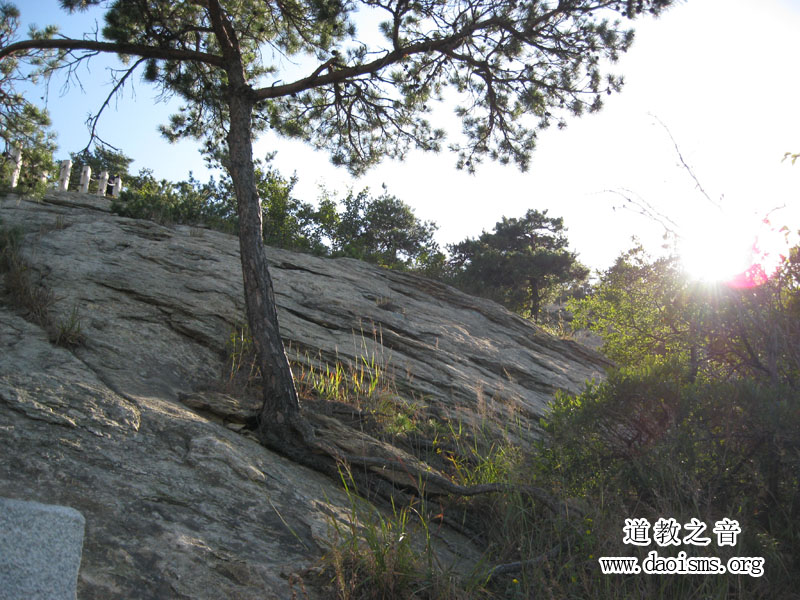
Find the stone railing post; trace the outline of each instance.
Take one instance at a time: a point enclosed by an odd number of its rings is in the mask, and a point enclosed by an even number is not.
[[[58,191],[67,191],[69,183],[69,181],[72,165],[72,160],[65,160],[61,162],[61,166],[59,178]]]
[[[13,147],[10,152],[10,156],[14,163],[14,167],[11,178],[11,188],[13,189],[17,187],[21,171],[22,161],[22,155],[20,147]]]
[[[98,188],[97,195],[101,197],[105,197],[106,192],[108,184],[109,176],[109,172],[104,170],[100,173],[98,181]]]
[[[112,197],[119,198],[122,186],[122,181],[121,176],[116,176],[113,186]]]
[[[80,193],[88,193],[88,189],[91,178],[91,168],[88,164],[82,167],[80,183]]]

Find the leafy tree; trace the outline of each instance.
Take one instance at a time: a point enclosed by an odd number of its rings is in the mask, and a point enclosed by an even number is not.
[[[257,191],[262,202],[263,238],[265,245],[317,254],[328,254],[328,249],[323,242],[320,222],[325,220],[325,211],[320,211],[313,206],[294,197],[293,190],[297,181],[296,176],[286,179],[275,169],[256,160],[255,172]],[[225,207],[226,221],[232,226],[232,230],[236,232],[238,225],[235,190],[230,177],[224,175],[220,181],[210,185],[213,189],[212,202],[221,207]]]
[[[599,282],[589,297],[571,302],[570,307],[574,313],[573,327],[590,329],[604,338],[604,353],[621,365],[635,367],[656,361],[676,361],[685,366],[692,375],[722,379],[733,377],[749,377],[794,385],[800,384],[800,349],[797,342],[800,337],[800,259],[797,248],[792,249],[779,272],[755,288],[738,289],[722,283],[710,284],[689,281],[676,257],[651,258],[638,246],[619,257],[613,266],[603,273]]]
[[[435,224],[418,220],[410,207],[398,199],[385,193],[377,198],[370,196],[368,190],[346,196],[341,212],[336,201],[326,193],[317,207],[299,200],[292,195],[296,177],[287,180],[275,170],[258,163],[256,169],[257,186],[262,203],[264,230],[263,240],[266,245],[320,255],[353,257],[386,267],[422,271],[445,260],[433,238]],[[236,232],[238,224],[233,186],[229,177],[202,183],[190,176],[189,180],[174,183],[166,180],[156,180],[149,169],[144,169],[136,176],[131,177],[119,200],[111,206],[120,215],[172,223],[201,223],[226,232]]]
[[[0,61],[0,135],[6,147],[0,169],[0,180],[4,185],[8,185],[14,165],[10,158],[11,151],[15,148],[20,150],[22,154],[23,170],[17,186],[25,193],[43,193],[44,185],[41,175],[52,174],[54,169],[53,152],[56,147],[53,134],[47,130],[51,124],[49,116],[46,111],[37,107],[31,103],[16,89],[19,82],[23,79],[18,72],[19,62],[15,56],[9,56]],[[0,47],[8,46],[18,25],[20,13],[14,6],[0,1]],[[32,77],[37,78],[44,62],[34,60]]]
[[[93,180],[90,184],[89,190],[92,194],[98,189],[96,180],[101,172],[108,171],[110,177],[121,176],[124,182],[130,177],[129,168],[133,160],[120,151],[103,145],[96,145],[93,150],[86,149],[70,154],[73,165],[68,189],[77,189],[80,183],[81,167],[90,166]]]
[[[177,182],[155,179],[150,169],[142,169],[137,176],[128,176],[128,184],[121,194],[120,200],[112,203],[112,210],[123,216],[150,219],[164,223],[202,224],[229,233],[238,231],[238,219],[235,195],[230,177],[224,176],[218,181],[212,177],[206,184],[194,179],[191,174],[188,180]],[[264,225],[263,238],[266,245],[322,255],[328,254],[329,250],[322,240],[323,231],[331,219],[327,207],[320,209],[297,199],[291,194],[297,178],[286,179],[276,171],[257,162],[256,171],[257,186],[261,200]],[[333,218],[338,217],[334,207]]]
[[[450,247],[452,256],[451,263],[455,269],[454,282],[467,291],[498,301],[511,310],[527,315],[537,320],[543,300],[561,284],[583,280],[588,274],[588,270],[578,262],[575,255],[566,249],[568,242],[562,218],[547,217],[547,211],[530,210],[521,218],[505,218],[496,224],[492,233],[483,232],[478,239],[467,239]]]
[[[262,214],[252,153],[252,138],[266,127],[329,151],[334,161],[357,173],[386,157],[402,158],[411,146],[438,151],[445,135],[425,118],[431,102],[442,98],[446,88],[454,88],[463,100],[456,109],[463,122],[464,138],[453,143],[461,165],[471,169],[485,156],[526,167],[536,140],[536,130],[601,106],[602,96],[619,88],[621,79],[600,73],[603,59],[615,60],[632,42],[632,33],[604,19],[616,12],[632,19],[642,11],[661,12],[672,0],[576,0],[544,1],[466,0],[457,4],[427,0],[400,0],[344,2],[337,0],[292,0],[275,4],[253,0],[157,0],[147,1],[97,0],[61,0],[66,9],[75,10],[98,4],[106,9],[101,39],[55,37],[53,29],[34,33],[30,39],[14,42],[6,34],[0,58],[17,57],[32,61],[59,60],[74,73],[75,65],[99,52],[123,56],[125,68],[117,74],[112,92],[118,91],[139,66],[144,66],[144,78],[186,103],[162,131],[171,139],[189,136],[204,140],[208,151],[226,144],[225,162],[236,193],[241,255],[248,320],[264,380],[264,404],[258,434],[265,444],[304,459],[314,434],[302,415],[279,333],[272,285],[263,249]],[[380,26],[381,42],[367,43],[357,36],[354,20],[359,9],[376,11],[386,18]],[[285,57],[317,61],[306,76],[287,82],[288,74],[279,72]],[[5,10],[7,32],[11,32],[10,10]]]
[[[325,223],[320,223],[323,235],[330,239],[332,256],[347,256],[375,263],[388,268],[421,269],[441,255],[437,243],[432,239],[437,227],[434,223],[420,221],[414,214],[413,209],[399,199],[385,192],[377,197],[371,196],[367,188],[356,194],[351,191],[343,201],[343,210]],[[330,213],[332,199],[326,195],[321,201],[322,211]]]
[[[16,164],[10,157],[14,148],[21,150],[22,169],[17,184],[18,190],[24,193],[38,196],[45,191],[48,179],[57,173],[57,168],[53,159],[53,154],[56,148],[55,137],[48,129],[50,120],[46,112],[31,105],[21,111],[18,116],[22,123],[7,123],[17,119],[0,117],[0,137],[5,143],[5,150],[0,158],[0,180],[3,186],[8,186]]]
[[[344,201],[341,211],[336,201],[326,191],[317,207],[299,200],[292,195],[297,178],[286,179],[275,169],[263,166],[260,161],[256,163],[256,176],[264,223],[264,241],[265,245],[321,255],[353,257],[387,267],[422,271],[445,260],[433,238],[435,224],[418,220],[410,207],[387,193],[373,198],[367,189],[356,195],[351,192]],[[190,176],[188,180],[175,183],[165,180],[156,180],[149,169],[144,169],[136,176],[128,176],[128,185],[122,192],[120,200],[112,204],[113,211],[124,216],[151,219],[159,222],[204,224],[222,231],[235,232],[239,226],[232,181],[226,176],[203,183]]]
[[[614,264],[602,274],[600,280],[589,297],[571,304],[574,328],[588,328],[602,336],[604,340],[603,352],[620,365],[635,366],[654,357],[679,356],[687,359],[690,317],[686,309],[689,283],[681,276],[679,260],[675,257],[652,260],[641,246],[637,246],[619,256]]]
[[[190,176],[189,180],[176,183],[163,179],[157,180],[149,169],[142,169],[137,175],[130,177],[128,183],[121,193],[120,200],[112,202],[112,210],[121,215],[137,218],[147,218],[161,223],[208,224],[215,225],[222,229],[228,215],[228,209],[214,201],[215,184],[213,180],[207,184],[203,184]]]
[[[316,212],[313,206],[299,200],[291,194],[297,181],[296,176],[287,181],[274,170],[264,171],[257,170],[259,196],[265,199],[263,208],[264,228],[264,244],[293,250],[323,254],[327,252],[314,226],[316,219]]]

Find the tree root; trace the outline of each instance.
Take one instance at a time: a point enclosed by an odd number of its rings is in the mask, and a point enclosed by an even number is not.
[[[440,496],[472,497],[486,494],[501,493],[519,494],[528,497],[544,506],[558,517],[571,521],[570,517],[583,517],[586,511],[568,502],[558,499],[539,487],[528,485],[504,483],[494,483],[466,486],[455,483],[445,475],[411,454],[344,424],[332,416],[309,412],[291,420],[289,429],[284,425],[272,431],[260,425],[258,431],[262,444],[305,466],[336,479],[346,474],[348,484],[352,483],[360,496],[373,503],[377,498],[391,507],[412,504],[414,497],[431,499]],[[517,572],[555,557],[561,550],[561,545],[557,545],[546,552],[530,559],[496,565],[488,568],[485,573],[486,579]],[[439,514],[440,523],[480,545],[481,534],[453,518]],[[287,428],[292,433],[287,438]]]
[[[524,568],[537,565],[545,561],[556,557],[560,552],[562,548],[561,544],[555,546],[546,552],[530,559],[497,565],[488,570],[487,578],[491,578],[500,575],[519,572]]]
[[[555,514],[568,519],[572,515],[583,516],[584,510],[554,497],[541,488],[528,485],[504,483],[492,483],[467,486],[458,484],[412,455],[366,434],[346,426],[333,417],[319,414],[306,414],[290,423],[298,438],[293,445],[285,438],[285,428],[281,428],[281,438],[276,448],[264,439],[265,444],[310,467],[330,474],[338,472],[339,466],[363,466],[374,476],[388,482],[395,487],[412,490],[421,497],[432,497],[446,495],[469,497],[494,493],[516,493],[528,496],[542,504]],[[295,452],[288,452],[290,446],[295,446]]]

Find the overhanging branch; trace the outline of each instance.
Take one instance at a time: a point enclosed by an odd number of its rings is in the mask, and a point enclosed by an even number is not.
[[[320,74],[325,68],[317,68],[310,76],[288,84],[257,89],[255,93],[258,100],[281,97],[302,92],[309,89],[356,78],[365,75],[371,75],[392,64],[396,63],[405,57],[421,53],[450,51],[457,47],[466,39],[477,31],[495,26],[499,23],[500,18],[495,17],[482,21],[474,23],[452,35],[441,39],[432,39],[398,48],[371,62],[329,71],[326,75]]]
[[[119,80],[108,95],[98,111],[90,120],[91,125],[90,132],[90,137],[89,141],[83,151],[88,151],[89,148],[93,140],[98,137],[96,133],[96,127],[103,112],[110,102],[112,97],[124,86],[125,82],[128,78],[142,62],[149,59],[142,57],[137,60],[131,67],[127,69],[123,76]]]
[[[61,39],[23,40],[0,48],[0,59],[27,50],[85,50],[109,53],[138,56],[145,58],[198,62],[218,67],[223,67],[223,60],[220,56],[203,52],[173,48],[154,47],[145,45],[116,42],[106,42],[65,38]]]

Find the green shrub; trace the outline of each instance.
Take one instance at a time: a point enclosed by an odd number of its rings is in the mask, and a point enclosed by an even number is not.
[[[800,551],[800,397],[795,389],[748,379],[692,381],[686,368],[673,361],[611,372],[606,382],[591,385],[580,396],[559,395],[543,425],[549,435],[534,466],[534,480],[560,494],[579,498],[593,520],[593,535],[584,539],[587,557],[633,555],[631,546],[622,546],[624,518],[674,518],[681,524],[695,517],[709,525],[725,517],[738,520],[742,530],[733,555],[765,557],[767,568],[764,577],[737,577],[643,576],[625,579],[620,576],[603,576],[607,583],[617,583],[597,597],[629,597],[647,590],[647,597],[669,597],[668,593],[729,598],[786,597],[797,589]],[[573,576],[600,574],[595,561]],[[711,554],[726,558],[730,549],[711,546]],[[690,556],[697,547],[683,547]]]
[[[112,201],[112,210],[123,216],[148,219],[161,223],[172,224],[205,224],[223,230],[232,230],[232,225],[226,225],[229,209],[213,200],[213,184],[202,184],[190,177],[189,181],[183,181],[176,184],[163,179],[158,181],[152,176],[152,172],[145,169],[130,181],[120,195],[120,199]]]

